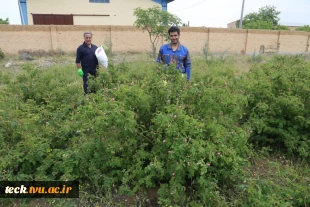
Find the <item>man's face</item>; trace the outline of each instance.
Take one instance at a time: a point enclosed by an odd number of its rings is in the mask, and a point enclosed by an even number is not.
[[[91,45],[92,37],[92,35],[90,34],[85,34],[84,39],[84,40],[87,45]]]
[[[178,32],[170,32],[169,36],[170,34],[170,40],[172,44],[178,44],[179,43],[179,39],[180,35],[179,36]]]

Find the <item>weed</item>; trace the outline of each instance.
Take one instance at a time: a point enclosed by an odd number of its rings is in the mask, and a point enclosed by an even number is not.
[[[5,55],[3,51],[2,51],[0,47],[0,59],[4,59]]]
[[[250,56],[248,59],[248,62],[253,63],[260,63],[263,59],[262,55],[259,53],[258,54],[254,51]]]
[[[35,59],[36,58],[46,57],[55,56],[61,56],[67,54],[62,50],[56,50],[58,51],[52,50],[48,51],[42,50],[24,50],[26,49],[18,51],[20,61],[21,60],[26,60],[30,61]]]
[[[112,58],[114,55],[113,50],[113,46],[112,41],[106,38],[104,41],[104,48],[105,52],[108,57],[108,58]]]

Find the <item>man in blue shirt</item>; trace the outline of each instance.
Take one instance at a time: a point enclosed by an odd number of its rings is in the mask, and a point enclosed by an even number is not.
[[[188,49],[184,46],[180,44],[179,40],[180,36],[180,30],[177,26],[173,26],[169,28],[168,32],[170,39],[171,43],[170,44],[166,44],[161,47],[159,51],[158,57],[156,61],[159,63],[162,62],[168,65],[172,64],[176,64],[176,69],[180,70],[182,73],[187,75],[187,81],[191,80],[190,79],[191,73],[191,61]]]
[[[84,35],[84,41],[82,45],[81,45],[77,48],[76,59],[76,65],[78,69],[78,74],[83,77],[83,85],[84,91],[87,95],[91,91],[88,91],[87,84],[89,74],[90,74],[96,77],[97,74],[98,62],[95,52],[97,48],[97,46],[92,44],[92,33],[90,32],[85,32]]]

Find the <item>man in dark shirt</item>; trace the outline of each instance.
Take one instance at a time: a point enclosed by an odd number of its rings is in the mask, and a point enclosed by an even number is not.
[[[77,48],[76,57],[76,65],[78,69],[78,74],[83,77],[83,85],[84,91],[86,94],[90,93],[90,92],[87,87],[87,83],[89,74],[90,74],[96,77],[97,74],[98,62],[95,52],[97,48],[97,46],[91,43],[92,41],[92,33],[90,32],[85,32],[84,35],[84,41],[82,45],[81,45]]]

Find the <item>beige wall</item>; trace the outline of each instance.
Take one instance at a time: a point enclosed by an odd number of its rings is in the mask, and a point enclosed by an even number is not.
[[[294,53],[298,52],[297,48],[301,48],[305,45],[310,44],[309,39],[310,36],[309,35],[310,33],[307,34],[306,32],[301,33],[296,31],[281,31],[280,38],[279,43],[280,41],[280,47],[279,51],[281,52],[285,52]],[[308,52],[310,52],[309,49],[310,49],[308,45]]]
[[[0,48],[6,53],[17,54],[19,50],[27,49],[28,50],[61,50],[67,52],[75,52],[77,47],[83,42],[83,33],[86,31],[92,31],[94,35],[93,38],[93,43],[97,45],[106,45],[107,41],[112,41],[112,49],[116,52],[145,52],[151,50],[151,44],[149,38],[148,33],[136,28],[132,26],[107,26],[97,25],[93,26],[75,25],[0,25]],[[244,53],[258,53],[262,44],[265,48],[265,52],[296,53],[310,52],[310,32],[284,31],[256,30],[208,28],[182,27],[181,30],[180,42],[189,48],[190,52],[202,52],[202,48],[207,44],[210,52]],[[165,42],[161,38],[158,47]]]
[[[110,3],[89,3],[89,0],[27,0],[28,24],[33,26],[33,21],[32,14],[73,14],[74,25],[133,25],[135,18],[133,14],[135,8],[140,7],[146,9],[155,6],[161,6],[151,0],[110,0]],[[109,16],[77,16],[79,15],[111,15]]]
[[[264,45],[266,53],[267,52],[276,52],[277,50],[277,46],[279,35],[279,31],[271,30],[247,30],[249,31],[247,37],[247,42],[251,44],[247,44],[246,51],[249,52],[254,52],[258,53],[261,45]],[[303,53],[302,48],[298,48],[299,51]],[[304,45],[304,51],[306,46],[307,45]]]
[[[209,45],[210,51],[217,52],[222,52],[235,53],[233,52],[241,53],[242,49],[243,51],[245,50],[246,38],[246,31],[248,30],[227,29],[213,29],[211,28],[209,32]]]
[[[207,42],[208,44],[208,34],[209,28],[181,28],[180,40],[181,44],[183,44],[187,47],[192,51],[202,51],[202,49]]]

